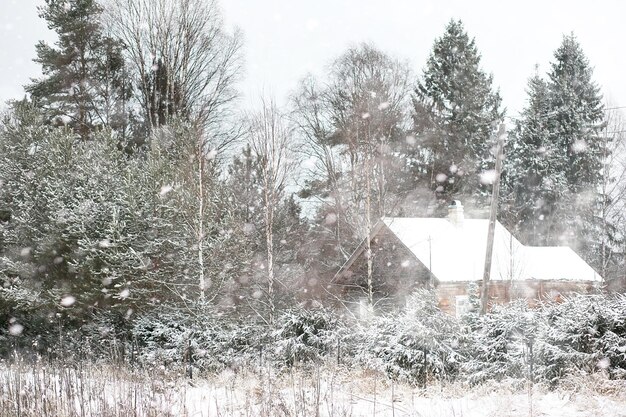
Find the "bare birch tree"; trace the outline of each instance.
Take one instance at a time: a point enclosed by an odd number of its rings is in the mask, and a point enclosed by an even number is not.
[[[373,304],[374,283],[371,247],[367,239],[378,219],[397,210],[408,182],[401,173],[407,167],[399,156],[405,147],[410,90],[410,72],[407,65],[390,57],[368,44],[349,49],[330,65],[327,84],[320,84],[310,77],[302,82],[299,90],[293,97],[294,117],[305,144],[302,148],[309,160],[306,185],[307,197],[318,197],[323,207],[328,209],[333,220],[325,227],[332,227],[338,253],[342,259],[334,259],[334,263],[346,261],[357,239],[366,239],[368,266],[364,287],[369,306]]]
[[[180,122],[175,122],[158,130],[153,136],[150,155],[152,159],[166,165],[162,179],[164,188],[160,193],[163,197],[163,205],[168,208],[169,233],[178,253],[177,263],[185,271],[177,278],[202,302],[212,302],[217,296],[221,288],[220,272],[224,266],[220,265],[221,253],[227,244],[227,238],[222,232],[226,220],[227,205],[225,191],[219,179],[219,169],[216,152],[210,149],[207,143],[209,141],[202,129]]]
[[[274,229],[275,213],[278,205],[282,199],[287,180],[295,168],[296,164],[293,153],[290,147],[291,133],[285,117],[279,110],[274,102],[263,99],[261,108],[259,112],[251,116],[250,123],[249,139],[251,148],[258,162],[260,167],[263,202],[265,234],[266,242],[266,258],[268,318],[270,325],[274,322],[276,312],[275,299],[275,292],[276,282],[274,258]]]

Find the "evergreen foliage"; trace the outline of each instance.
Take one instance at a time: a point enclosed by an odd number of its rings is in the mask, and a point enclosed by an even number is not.
[[[414,167],[418,178],[435,192],[439,201],[445,203],[459,196],[471,207],[470,199],[476,200],[476,204],[483,203],[487,190],[480,182],[480,174],[487,169],[492,169],[491,164],[494,159],[490,152],[495,143],[491,139],[495,124],[502,119],[501,99],[499,93],[492,88],[492,76],[485,74],[480,65],[481,58],[474,40],[469,37],[460,21],[451,20],[448,24],[443,35],[435,41],[425,69],[416,89],[413,101],[414,132],[419,146],[416,151]]]
[[[358,356],[361,362],[382,370],[392,378],[423,386],[428,382],[434,380],[450,380],[458,374],[462,356],[460,348],[462,337],[459,322],[437,309],[435,294],[425,291],[416,291],[408,300],[406,310],[395,316],[382,317],[373,323],[373,327],[366,325],[360,340],[362,347]]]
[[[490,314],[483,316],[474,315],[470,318],[466,318],[469,322],[470,331],[465,355],[469,359],[462,364],[463,371],[467,375],[468,381],[472,385],[482,383],[492,379],[499,380],[507,378],[525,378],[525,358],[523,352],[527,338],[524,325],[526,319],[526,315],[530,314],[525,302],[511,304],[505,308],[499,307]]]
[[[529,80],[528,103],[512,134],[506,150],[503,211],[503,218],[507,224],[517,230],[525,243],[533,245],[569,245],[579,252],[598,270],[602,270],[601,247],[615,241],[614,228],[606,217],[600,215],[601,208],[611,196],[601,194],[601,185],[608,156],[610,140],[602,134],[604,123],[604,109],[601,92],[592,78],[592,68],[574,35],[564,36],[561,46],[556,50],[547,81],[536,74]]]
[[[330,311],[322,309],[310,310],[300,309],[285,312],[281,317],[275,334],[276,344],[276,359],[288,366],[292,366],[296,363],[318,361],[325,355],[331,352],[337,343],[336,331],[339,324],[335,315]]]
[[[515,129],[511,133],[507,146],[503,179],[503,198],[504,204],[502,216],[524,242],[536,245],[547,245],[554,241],[554,236],[559,233],[557,219],[552,214],[559,207],[567,193],[567,181],[565,173],[558,162],[562,151],[554,140],[554,135],[550,127],[550,118],[551,108],[547,83],[536,73],[528,82],[528,106],[522,111],[522,119],[516,123]]]
[[[45,5],[40,8],[40,17],[46,20],[49,28],[57,33],[59,39],[53,47],[42,41],[36,45],[37,57],[35,61],[41,65],[44,76],[26,87],[35,102],[44,109],[48,122],[54,125],[69,125],[84,140],[92,137],[93,132],[105,127],[109,127],[119,131],[123,138],[127,133],[129,108],[127,104],[131,94],[131,87],[122,54],[122,42],[106,35],[100,20],[100,16],[103,10],[96,0],[46,0]]]
[[[0,357],[18,348],[46,354],[125,361],[135,365],[206,371],[271,366],[280,370],[335,362],[375,369],[392,378],[423,386],[432,381],[460,380],[472,385],[493,381],[529,379],[554,386],[566,375],[602,372],[612,378],[626,378],[626,298],[584,295],[531,310],[524,301],[496,307],[488,314],[478,317],[478,285],[467,286],[472,310],[459,320],[441,312],[434,292],[417,291],[399,311],[362,320],[319,307],[318,299],[345,308],[343,296],[352,289],[334,283],[333,276],[382,215],[434,215],[437,204],[460,197],[467,206],[485,206],[489,188],[478,178],[493,166],[491,133],[504,114],[492,77],[482,70],[480,53],[460,21],[451,21],[435,43],[417,87],[411,85],[407,65],[366,43],[349,49],[330,64],[324,84],[309,76],[292,98],[295,134],[282,111],[270,105],[250,124],[250,143],[229,155],[229,145],[240,139],[241,127],[232,123],[240,54],[239,35],[225,33],[217,3],[198,1],[111,0],[116,32],[110,37],[100,20],[105,9],[95,0],[46,0],[39,14],[59,36],[54,46],[39,42],[36,56],[45,76],[26,87],[31,98],[11,103],[0,124]],[[610,181],[606,164],[612,140],[603,134],[604,106],[589,63],[574,35],[564,36],[546,79],[536,74],[528,81],[528,104],[510,135],[503,181],[502,218],[527,245],[571,245],[596,265],[605,265],[604,251],[622,239],[610,218],[598,212],[615,197],[601,190],[602,181]],[[374,288],[407,293],[390,279],[379,287],[381,269],[369,266],[369,277],[353,277],[356,291],[368,287],[371,307]],[[288,151],[297,138],[306,157],[301,167]],[[146,131],[132,125],[132,107],[142,107]],[[128,149],[130,129],[144,146]],[[134,59],[130,78],[123,57]],[[380,256],[367,246],[369,260]]]

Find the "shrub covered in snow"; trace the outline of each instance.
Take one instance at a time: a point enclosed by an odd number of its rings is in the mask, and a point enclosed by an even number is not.
[[[524,302],[495,307],[493,311],[482,317],[476,316],[465,318],[470,327],[468,342],[465,346],[465,355],[468,359],[463,364],[463,373],[468,382],[474,384],[492,380],[501,380],[505,378],[521,379],[528,378],[554,386],[565,376],[604,370],[613,378],[626,378],[626,296],[610,297],[598,296],[577,296],[560,303],[548,304],[537,310],[530,310]],[[531,362],[533,371],[530,375]]]
[[[463,352],[465,359],[462,365],[463,374],[469,383],[473,385],[490,380],[501,380],[507,378],[524,378],[527,358],[527,350],[535,338],[536,326],[534,315],[528,308],[525,302],[516,302],[506,306],[496,306],[488,315],[480,316],[474,313],[463,318],[467,326],[467,337]]]
[[[337,336],[336,331],[339,325],[338,318],[332,311],[325,309],[316,309],[312,310],[296,309],[284,313],[278,320],[278,328],[274,335],[276,360],[279,364],[290,366],[294,364],[318,360],[330,351],[337,342]]]
[[[626,378],[626,297],[622,295],[613,297],[595,296],[577,296],[563,303],[551,305],[544,310],[545,323],[541,337],[542,344],[538,353],[540,360],[540,375],[554,385],[563,375],[580,371],[589,373],[602,369],[606,370],[612,378]]]
[[[228,368],[238,368],[247,362],[256,352],[263,334],[262,329],[252,325],[216,317],[191,317],[185,318],[178,314],[151,314],[142,317],[136,321],[133,327],[133,336],[137,343],[139,361],[146,366],[168,366],[172,364],[184,364],[203,371],[218,371]]]
[[[164,314],[149,314],[141,317],[135,322],[132,331],[137,344],[140,361],[147,364],[162,364],[166,365],[172,362],[179,362],[183,360],[185,355],[185,350],[193,330],[183,322],[181,323],[180,317]]]
[[[581,296],[532,310],[522,301],[495,308],[483,317],[472,311],[460,320],[438,310],[434,293],[419,291],[412,295],[403,311],[362,320],[344,318],[327,309],[295,309],[282,312],[273,328],[263,323],[224,316],[208,308],[195,308],[194,314],[176,309],[144,312],[128,315],[113,311],[93,311],[89,319],[79,322],[61,314],[53,314],[27,306],[3,312],[5,323],[0,330],[0,354],[6,357],[16,348],[55,357],[126,361],[134,365],[215,372],[246,367],[269,366],[279,369],[299,365],[336,361],[349,366],[363,366],[382,371],[391,378],[417,385],[424,385],[433,380],[466,381],[472,385],[508,379],[521,382],[532,376],[534,381],[557,385],[565,376],[604,372],[611,378],[626,378],[626,296]]]
[[[358,356],[363,363],[386,372],[391,378],[412,383],[423,385],[429,380],[434,379],[442,380],[453,378],[458,374],[461,357],[459,351],[461,338],[460,325],[457,320],[439,310],[433,293],[426,291],[418,291],[409,297],[406,309],[398,315],[392,315],[376,318],[361,327],[360,342],[362,346]]]

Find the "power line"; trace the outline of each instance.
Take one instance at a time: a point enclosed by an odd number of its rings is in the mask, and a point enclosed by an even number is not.
[[[543,114],[536,115],[536,117],[545,118],[557,115],[559,112],[559,110],[553,110],[553,111]],[[515,116],[503,116],[504,118],[515,121],[516,120],[517,120],[524,115],[523,114],[518,112]],[[604,111],[617,110],[622,109],[626,109],[626,106],[616,106],[612,107],[609,107],[604,109]],[[620,132],[610,132],[613,133],[622,133]]]

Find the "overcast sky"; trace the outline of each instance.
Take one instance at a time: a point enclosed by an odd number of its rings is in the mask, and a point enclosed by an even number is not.
[[[228,27],[237,26],[245,33],[246,74],[241,89],[247,98],[258,96],[262,90],[273,92],[280,102],[306,73],[323,74],[324,67],[349,46],[364,41],[371,42],[383,50],[410,63],[415,73],[421,73],[434,40],[442,34],[446,23],[452,18],[461,19],[470,35],[475,37],[477,46],[482,55],[483,68],[494,75],[494,83],[500,90],[509,116],[514,116],[524,105],[526,82],[538,63],[541,73],[547,72],[554,50],[559,46],[563,33],[575,33],[595,70],[594,77],[612,106],[626,106],[626,3],[618,0],[581,1],[521,0],[516,2],[451,0],[389,0],[385,2],[368,0],[222,0],[221,4]],[[39,73],[39,66],[31,61],[35,54],[34,45],[40,39],[54,39],[37,13],[36,6],[42,4],[44,0],[0,0],[0,101],[23,96],[22,85]]]

